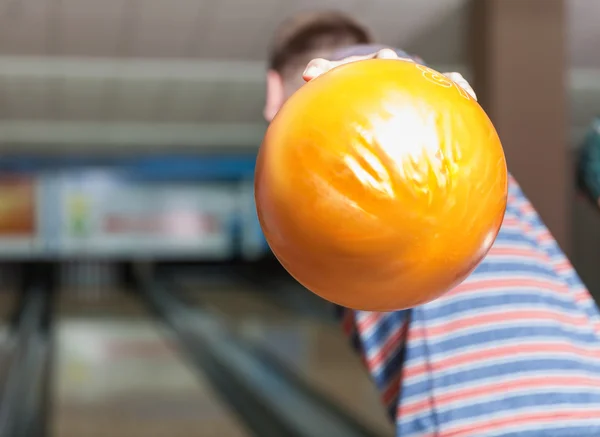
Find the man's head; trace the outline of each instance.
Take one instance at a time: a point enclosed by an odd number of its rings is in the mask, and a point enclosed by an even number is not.
[[[271,121],[285,101],[303,85],[302,73],[309,61],[315,58],[329,58],[333,52],[343,47],[360,44],[372,44],[372,38],[368,30],[351,18],[339,12],[321,12],[302,13],[284,22],[276,31],[269,56],[269,69],[267,75],[267,93],[264,114],[267,121]]]

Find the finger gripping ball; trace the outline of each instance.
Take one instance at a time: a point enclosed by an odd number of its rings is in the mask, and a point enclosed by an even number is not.
[[[306,84],[284,106],[269,127],[259,153],[255,178],[255,192],[258,216],[267,241],[275,255],[288,272],[309,290],[330,301],[357,310],[386,311],[405,309],[431,301],[462,282],[476,267],[489,250],[497,235],[505,212],[507,193],[507,172],[504,154],[498,135],[486,114],[473,98],[455,83],[431,69],[408,61],[388,60],[368,60],[343,65]]]

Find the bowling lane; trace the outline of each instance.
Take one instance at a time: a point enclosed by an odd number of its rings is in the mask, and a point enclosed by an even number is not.
[[[352,351],[338,324],[307,317],[281,305],[269,298],[274,293],[256,290],[232,281],[196,278],[187,277],[179,282],[186,300],[223,315],[236,329],[239,335],[246,339],[257,343],[281,361],[312,388],[327,397],[370,429],[383,436],[394,436],[393,427],[386,417],[378,395],[358,356]]]
[[[206,378],[187,366],[178,353],[173,335],[148,315],[145,308],[137,298],[123,290],[70,287],[61,289],[55,304],[54,329],[53,392],[51,427],[52,437],[147,437],[158,436],[248,437],[243,425],[217,397]]]

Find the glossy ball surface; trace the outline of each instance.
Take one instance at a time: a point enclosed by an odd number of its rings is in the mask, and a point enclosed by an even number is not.
[[[390,60],[367,60],[340,66],[308,83],[289,99],[268,128],[258,156],[255,179],[255,195],[259,220],[268,243],[278,260],[293,277],[312,292],[334,303],[357,310],[388,311],[410,308],[433,300],[460,283],[476,268],[492,246],[502,222],[506,206],[508,177],[504,152],[494,126],[477,102],[455,83],[431,69],[408,61]]]

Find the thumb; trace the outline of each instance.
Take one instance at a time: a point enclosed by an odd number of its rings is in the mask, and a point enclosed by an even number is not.
[[[321,58],[317,58],[310,61],[302,75],[303,79],[307,82],[314,79],[324,73],[328,71],[332,68],[331,62],[325,59]]]
[[[462,88],[473,98],[477,100],[476,94],[471,86],[468,82],[460,73],[456,72],[452,72],[448,73],[443,74]]]

